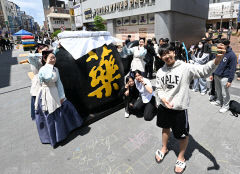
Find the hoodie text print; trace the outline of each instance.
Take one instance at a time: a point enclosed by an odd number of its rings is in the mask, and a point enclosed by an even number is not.
[[[183,62],[184,61],[177,60],[174,64],[173,66],[169,67],[165,64],[162,68],[158,70],[156,77],[156,94],[157,96],[160,100],[160,104],[166,107],[162,101],[160,99],[164,98],[172,104],[174,110],[184,110],[188,108],[189,106],[189,86],[191,81],[195,78],[201,78],[209,76],[215,69],[218,66],[214,64],[214,60],[211,61],[204,65],[196,65]]]

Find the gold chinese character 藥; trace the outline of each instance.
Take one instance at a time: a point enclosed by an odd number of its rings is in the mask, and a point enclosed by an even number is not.
[[[116,75],[114,75],[119,68],[117,64],[115,64],[115,58],[113,57],[112,50],[106,48],[108,47],[104,46],[103,49],[100,62],[98,66],[94,66],[91,70],[88,76],[92,78],[91,85],[91,87],[95,87],[100,84],[102,85],[96,89],[96,90],[88,94],[89,97],[93,97],[95,96],[98,98],[102,98],[103,96],[103,92],[105,89],[105,97],[107,97],[111,96],[112,92],[112,88],[113,86],[114,90],[119,90],[119,87],[117,83],[114,83],[114,80],[117,79],[121,78],[121,76],[119,73]],[[98,60],[98,58],[97,54],[92,51],[88,52],[89,56],[86,62],[90,62],[93,59]],[[109,60],[105,59],[106,56],[109,56],[110,54]]]

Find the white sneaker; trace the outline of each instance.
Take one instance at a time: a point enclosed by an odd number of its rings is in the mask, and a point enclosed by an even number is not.
[[[127,118],[131,115],[129,113],[125,112],[125,118]]]
[[[210,103],[217,106],[220,106],[220,103],[217,101],[211,101]]]
[[[219,111],[220,113],[224,113],[228,111],[230,109],[224,108],[222,107]]]
[[[198,92],[198,90],[192,89],[193,92]]]
[[[203,96],[207,93],[205,92],[204,92],[199,93]]]

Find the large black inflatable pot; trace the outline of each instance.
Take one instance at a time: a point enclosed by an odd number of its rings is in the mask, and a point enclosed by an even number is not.
[[[85,115],[87,116],[105,112],[109,110],[113,110],[114,107],[122,103],[122,96],[119,96],[120,89],[124,87],[124,71],[122,63],[121,58],[114,45],[110,44],[111,45],[104,45],[91,51],[87,54],[76,60],[72,56],[71,54],[62,47],[59,50],[56,55],[56,66],[59,70],[61,80],[63,84],[66,96],[69,101],[71,101],[81,115]]]

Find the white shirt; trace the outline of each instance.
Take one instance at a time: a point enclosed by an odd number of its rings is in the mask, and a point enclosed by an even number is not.
[[[135,47],[128,49],[128,53],[129,55],[133,55],[133,59],[131,63],[131,71],[139,70],[143,72],[145,71],[145,62],[143,60],[147,52],[147,50],[143,47],[135,46],[137,47]]]
[[[154,95],[153,91],[152,94],[149,93],[143,84],[143,83],[141,83],[136,80],[135,81],[136,87],[141,95],[141,96],[143,103],[149,103],[152,97],[153,95],[154,97]],[[144,85],[145,83],[147,87],[148,86],[152,88],[152,86],[150,80],[149,80],[145,78],[143,78],[143,79]]]

